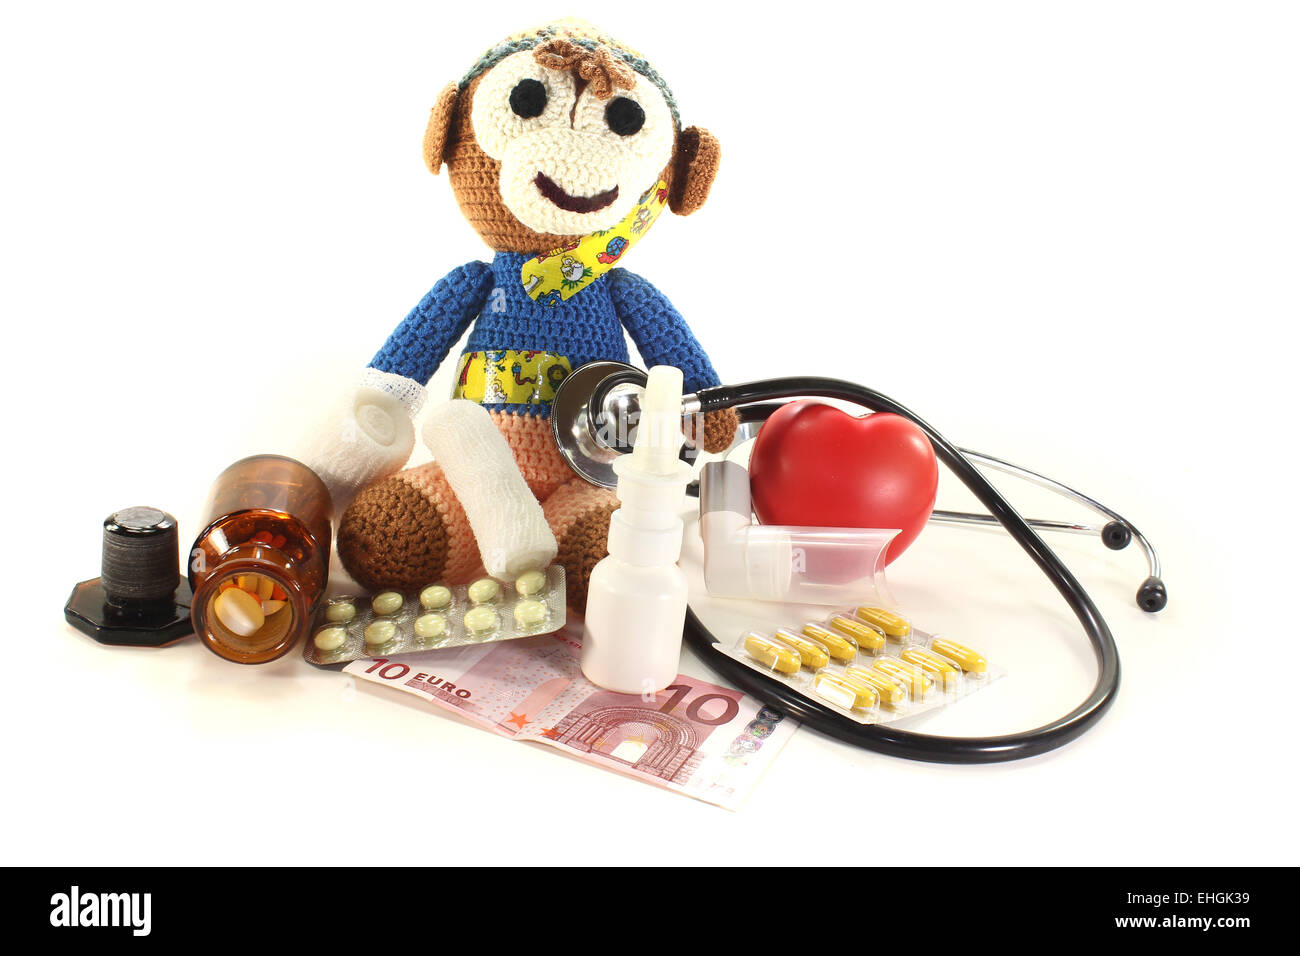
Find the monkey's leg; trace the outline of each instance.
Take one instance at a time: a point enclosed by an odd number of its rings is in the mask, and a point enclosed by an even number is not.
[[[613,490],[595,486],[576,476],[542,502],[544,513],[558,543],[558,561],[566,570],[568,606],[579,612],[584,612],[591,572],[597,562],[606,556],[610,517],[619,504]]]
[[[394,590],[413,591],[437,580],[460,585],[481,574],[482,566],[478,547],[464,511],[437,463],[430,463],[395,474],[362,490],[345,512],[340,522],[337,538],[338,553],[343,566],[360,585],[370,591]]]
[[[566,570],[568,605],[578,612],[584,611],[591,568],[605,555],[610,515],[619,503],[613,492],[590,484],[576,475],[560,455],[551,432],[549,420],[540,417],[493,412],[493,417],[510,445],[525,481],[542,503],[544,512],[559,549],[557,560]]]
[[[341,563],[359,584],[371,591],[392,589],[410,591],[439,580],[452,584],[465,583],[483,573],[478,546],[464,511],[436,462],[402,472],[367,487],[355,498],[340,520],[337,543]],[[564,555],[561,532],[573,534],[573,527],[586,528],[589,520],[563,503],[585,488],[616,501],[611,494],[577,479],[556,448],[548,420],[540,417],[493,411],[492,417],[509,444],[522,474],[531,491],[544,502],[558,495],[556,490],[573,483],[574,490],[558,501],[562,516],[558,521],[547,512],[547,518]],[[581,595],[577,608],[585,606],[586,580],[591,570],[577,557],[571,563],[582,584],[577,591],[571,582],[569,596]],[[604,515],[599,552],[591,565],[603,555],[609,517]]]
[[[539,416],[493,411],[491,417],[510,447],[523,478],[538,501],[544,501],[562,485],[572,480],[576,475],[560,454],[552,434],[549,420]]]

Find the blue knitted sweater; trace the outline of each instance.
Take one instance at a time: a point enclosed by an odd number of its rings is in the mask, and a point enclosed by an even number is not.
[[[476,261],[457,268],[441,279],[400,323],[370,363],[370,367],[427,384],[455,342],[477,318],[464,351],[469,352],[496,349],[533,350],[559,354],[568,358],[573,369],[595,360],[629,361],[623,330],[625,326],[646,365],[672,365],[682,370],[686,392],[720,384],[715,369],[682,318],[667,298],[643,278],[617,267],[571,298],[552,306],[538,304],[525,293],[521,277],[525,254],[499,252],[490,264]],[[549,404],[487,405],[491,409],[548,416]]]

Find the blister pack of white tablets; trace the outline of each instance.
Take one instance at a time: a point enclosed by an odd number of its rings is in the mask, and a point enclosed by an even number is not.
[[[747,631],[731,646],[715,645],[715,649],[797,690],[800,694],[864,724],[890,722],[943,706],[981,689],[1002,675],[977,651],[946,638],[921,631],[900,615],[881,608],[864,606],[831,614],[826,619],[768,631]]]
[[[485,577],[463,586],[451,587],[435,582],[410,595],[391,590],[368,597],[338,596],[326,600],[318,613],[315,629],[304,650],[304,658],[312,664],[331,665],[378,655],[389,657],[399,654],[536,636],[558,631],[566,624],[566,598],[565,571],[557,564],[543,570],[526,571],[509,584]]]

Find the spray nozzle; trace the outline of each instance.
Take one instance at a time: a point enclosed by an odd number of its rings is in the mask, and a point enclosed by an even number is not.
[[[661,476],[677,475],[680,467],[679,456],[684,440],[682,425],[683,372],[671,366],[655,366],[649,370],[647,383],[642,397],[634,447],[631,456],[633,466],[644,473]]]

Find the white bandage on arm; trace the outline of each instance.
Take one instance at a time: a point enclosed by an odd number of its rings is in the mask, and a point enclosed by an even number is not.
[[[330,491],[336,512],[342,512],[363,487],[400,469],[408,460],[414,445],[414,428],[410,419],[424,402],[425,387],[395,374],[366,369],[356,389],[333,406],[306,442],[300,458],[322,478]]]
[[[485,568],[492,576],[506,581],[527,570],[541,568],[553,562],[558,549],[540,505],[525,482],[507,442],[483,407],[468,400],[453,400],[432,410],[423,429],[423,438],[463,508],[477,540]]]
[[[384,372],[370,367],[363,371],[359,385],[363,388],[370,388],[390,396],[403,405],[407,410],[409,419],[414,419],[424,405],[427,395],[426,387],[411,379],[392,373]]]

